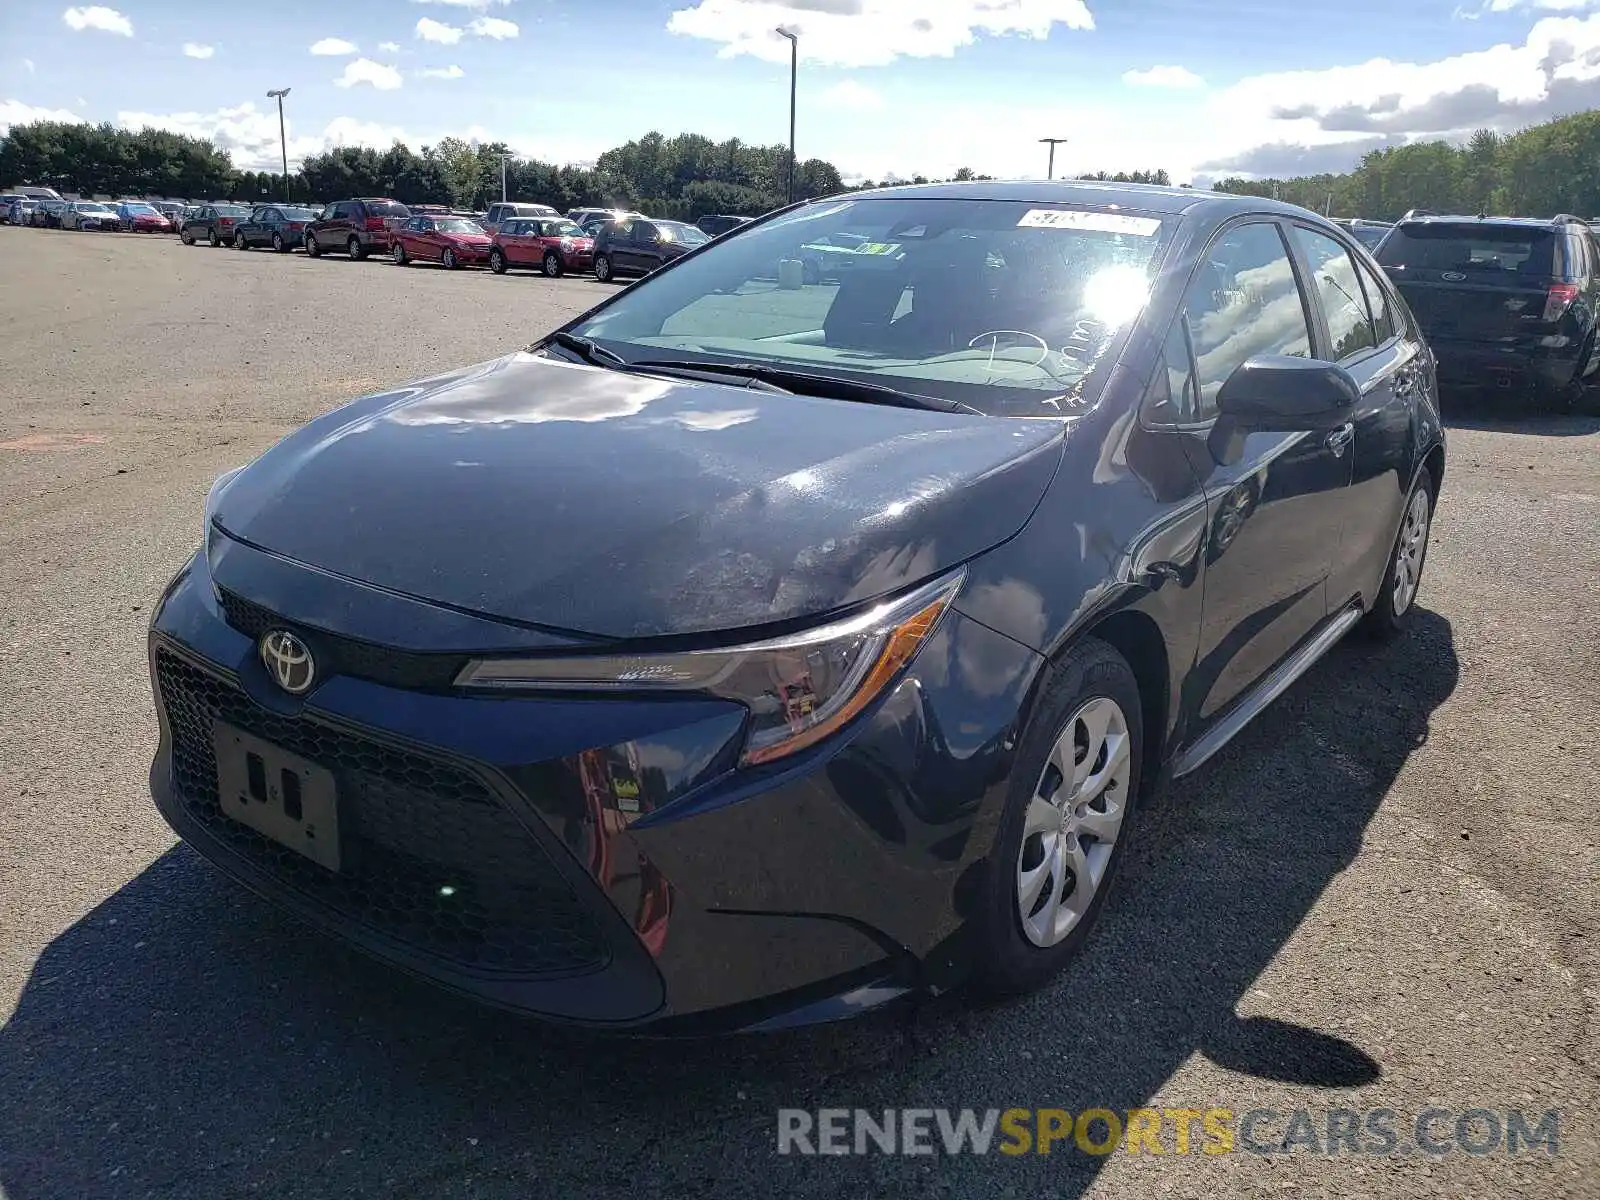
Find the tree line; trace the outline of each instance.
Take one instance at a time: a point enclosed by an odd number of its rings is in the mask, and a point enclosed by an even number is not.
[[[1587,218],[1600,213],[1600,111],[1590,111],[1539,124],[1508,135],[1480,128],[1460,147],[1443,141],[1427,141],[1369,151],[1352,172],[1279,179],[1225,178],[1214,185],[1218,191],[1272,197],[1335,216],[1395,220],[1414,207],[1445,213],[1488,214],[1548,217],[1562,212]]]

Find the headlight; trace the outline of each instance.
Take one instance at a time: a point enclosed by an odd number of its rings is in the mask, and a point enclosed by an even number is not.
[[[457,677],[456,686],[600,692],[676,692],[708,694],[738,701],[752,712],[742,763],[767,763],[813,745],[851,720],[888,686],[928,639],[959,588],[965,571],[958,571],[862,614],[797,634],[731,648],[652,654],[487,659],[470,662]]]

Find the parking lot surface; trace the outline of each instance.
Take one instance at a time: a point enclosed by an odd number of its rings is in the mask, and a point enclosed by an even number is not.
[[[146,774],[156,735],[142,641],[151,603],[197,542],[206,486],[306,419],[358,394],[514,349],[609,293],[603,284],[182,247],[175,240],[5,229],[0,332],[0,1160],[0,1197],[34,1197],[1009,1196],[1594,1196],[1600,1193],[1600,930],[1600,799],[1595,752],[1600,693],[1600,419],[1476,416],[1451,420],[1449,464],[1415,632],[1389,649],[1343,644],[1213,761],[1144,815],[1120,889],[1083,958],[1050,988],[1021,1002],[989,1006],[961,997],[797,1034],[707,1042],[650,1042],[575,1036],[471,1006],[360,958],[254,899],[177,844],[148,801]],[[1089,1155],[1063,1142],[1051,1154],[811,1157],[776,1154],[778,1108],[1271,1109],[1254,1142],[1281,1143],[1302,1108],[1325,1144],[1328,1109],[1395,1110],[1403,1134],[1425,1109],[1560,1110],[1559,1148],[1482,1153],[1235,1152]]]

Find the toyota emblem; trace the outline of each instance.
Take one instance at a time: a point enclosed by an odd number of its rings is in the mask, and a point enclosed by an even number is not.
[[[304,694],[311,688],[316,676],[315,662],[308,646],[293,633],[282,629],[269,631],[262,636],[259,645],[260,658],[272,678],[284,691],[296,695]]]

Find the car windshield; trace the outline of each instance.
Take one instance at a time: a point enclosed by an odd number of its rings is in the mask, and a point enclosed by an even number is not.
[[[441,218],[434,221],[434,226],[439,232],[457,234],[483,234],[485,229],[476,222],[466,218]]]
[[[692,246],[701,244],[709,240],[709,236],[695,226],[674,222],[663,222],[658,225],[664,235],[671,240]]]
[[[1399,225],[1384,242],[1377,260],[1386,267],[1469,273],[1476,278],[1513,275],[1543,278],[1553,275],[1555,235],[1550,230],[1527,226],[1496,226],[1478,222],[1464,223],[1429,222]]]
[[[309,221],[314,219],[314,213],[310,209],[298,207],[289,207],[278,210],[286,220],[295,221]]]
[[[760,364],[885,386],[959,402],[995,415],[1052,416],[1080,398],[1108,361],[1116,335],[1140,313],[1175,223],[1155,216],[1022,202],[913,198],[869,198],[810,205],[720,241],[656,277],[645,279],[572,330],[625,358]],[[818,254],[815,245],[831,245],[836,253]]]
[[[130,203],[123,206],[129,214],[136,215],[160,215],[158,211],[151,205],[139,203]]]
[[[244,206],[238,205],[215,205],[215,211],[220,216],[248,216],[251,210]]]
[[[549,220],[540,223],[540,232],[543,236],[556,237],[565,237],[581,235],[582,231],[576,223],[565,219]]]

